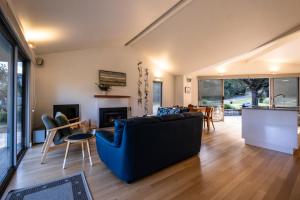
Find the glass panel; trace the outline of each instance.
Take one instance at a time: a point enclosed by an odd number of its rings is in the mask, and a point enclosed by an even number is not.
[[[292,77],[290,78],[275,78],[274,81],[274,100],[275,106],[280,107],[294,107],[298,106],[298,91],[299,93],[298,86],[298,78]]]
[[[157,114],[157,112],[158,108],[162,106],[162,82],[153,82],[153,114]]]
[[[6,176],[8,171],[12,165],[12,134],[8,132],[8,103],[10,100],[8,97],[9,72],[10,68],[11,69],[13,57],[13,48],[11,44],[0,34],[0,181],[2,182]]]
[[[17,70],[17,89],[16,93],[17,97],[17,109],[16,107],[17,115],[17,127],[16,125],[17,133],[17,155],[24,147],[24,128],[23,130],[24,122],[24,116],[23,97],[23,87],[24,89],[23,82],[24,78],[23,77],[23,71],[24,67],[23,65],[24,63],[20,60],[18,61]]]
[[[223,80],[199,80],[199,86],[198,90],[199,98],[199,106],[210,106],[214,107],[214,112],[213,116],[214,120],[219,121],[223,119]]]
[[[269,78],[255,78],[253,79],[230,79],[224,80],[224,96],[225,98],[224,103],[225,115],[241,115],[241,107],[261,106],[269,106]]]

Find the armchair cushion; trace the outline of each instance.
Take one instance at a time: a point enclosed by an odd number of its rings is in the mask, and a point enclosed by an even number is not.
[[[125,124],[126,121],[122,119],[118,119],[114,121],[114,129],[115,127],[114,136],[114,142],[116,145],[120,145],[121,144],[123,132]]]
[[[57,112],[55,118],[55,120],[58,126],[62,126],[70,124],[68,118],[63,113],[59,112]]]
[[[55,120],[51,117],[45,114],[41,116],[42,120],[43,123],[47,130],[48,129],[52,129],[57,127]]]
[[[63,143],[65,138],[70,135],[72,134],[71,129],[70,127],[66,128],[65,128],[58,130],[57,134],[55,135],[53,141],[55,145]],[[68,125],[70,124],[68,119],[63,113],[59,112],[58,112],[55,117],[55,119],[57,126],[63,126]]]

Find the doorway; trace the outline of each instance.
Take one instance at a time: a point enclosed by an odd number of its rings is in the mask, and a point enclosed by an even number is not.
[[[157,114],[157,112],[158,108],[162,106],[162,84],[164,84],[160,81],[153,81],[153,114]]]

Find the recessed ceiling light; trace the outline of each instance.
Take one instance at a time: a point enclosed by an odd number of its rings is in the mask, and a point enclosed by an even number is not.
[[[280,70],[280,66],[276,65],[272,65],[271,67],[270,65],[270,69],[269,67],[270,72],[275,73],[279,71]]]
[[[33,42],[29,42],[28,45],[29,47],[33,49],[34,48],[36,48],[36,46]]]

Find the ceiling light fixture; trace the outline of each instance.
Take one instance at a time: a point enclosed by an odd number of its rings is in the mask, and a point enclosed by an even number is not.
[[[28,46],[33,49],[37,47],[36,46],[33,42],[28,42]]]
[[[218,73],[222,75],[226,72],[226,68],[223,66],[218,66],[220,67],[216,67],[218,68],[216,69]]]
[[[272,67],[271,65],[269,69],[270,71],[271,72],[273,73],[271,74],[276,74],[280,69],[281,68],[277,65],[272,65]]]

